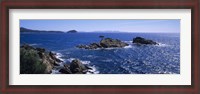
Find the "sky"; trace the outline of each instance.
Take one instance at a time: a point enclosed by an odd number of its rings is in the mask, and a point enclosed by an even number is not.
[[[161,20],[137,20],[115,20],[117,19],[109,20],[37,20],[33,19],[35,20],[20,20],[20,27],[22,27],[35,30],[49,30],[58,31],[63,31],[76,30],[79,32],[103,32],[107,31],[114,32],[134,32],[157,33],[180,33],[180,21],[179,19]]]

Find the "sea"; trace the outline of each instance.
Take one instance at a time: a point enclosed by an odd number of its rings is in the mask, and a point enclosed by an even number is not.
[[[61,66],[66,63],[70,63],[72,60],[77,59],[81,60],[82,63],[92,68],[91,72],[86,73],[89,74],[145,74],[180,74],[180,33],[81,33],[77,33],[20,33],[20,45],[27,44],[32,45],[30,46],[45,48],[46,50],[55,52],[57,55],[57,57],[64,61]],[[129,44],[130,45],[122,48],[117,48],[95,49],[96,50],[81,49],[76,47],[77,45],[84,44],[86,45],[91,43],[98,42],[102,39],[98,36],[104,36],[105,38],[109,38],[118,39]],[[150,39],[160,44],[158,45],[139,45],[132,43],[132,39],[136,37],[142,37],[146,39]],[[54,69],[52,73],[55,74],[59,74],[58,70]]]

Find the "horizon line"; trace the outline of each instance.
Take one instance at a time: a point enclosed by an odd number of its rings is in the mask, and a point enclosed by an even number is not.
[[[92,31],[78,31],[75,29],[70,29],[73,30],[75,30],[80,33],[181,33],[179,32],[140,32],[138,31],[134,32],[126,31],[112,30],[106,30]],[[49,32],[53,31],[57,32],[61,32],[68,33],[66,32],[70,31],[69,29],[68,31],[54,30],[39,30],[37,31],[42,31],[46,32],[51,31]],[[36,29],[30,29],[25,27],[21,27],[19,28],[23,28],[31,30],[38,30]]]

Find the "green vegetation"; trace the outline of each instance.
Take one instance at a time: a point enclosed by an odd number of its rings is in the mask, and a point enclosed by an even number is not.
[[[45,71],[46,67],[42,62],[42,61],[39,56],[36,50],[32,49],[30,49],[20,48],[20,74],[43,74]]]

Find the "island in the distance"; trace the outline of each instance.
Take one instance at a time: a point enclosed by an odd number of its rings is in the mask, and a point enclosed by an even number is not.
[[[77,31],[75,30],[70,30],[66,33],[77,33]]]
[[[79,31],[74,30],[70,30],[66,32],[62,31],[53,31],[39,30],[35,30],[22,27],[20,27],[20,32],[25,33],[77,33]]]

